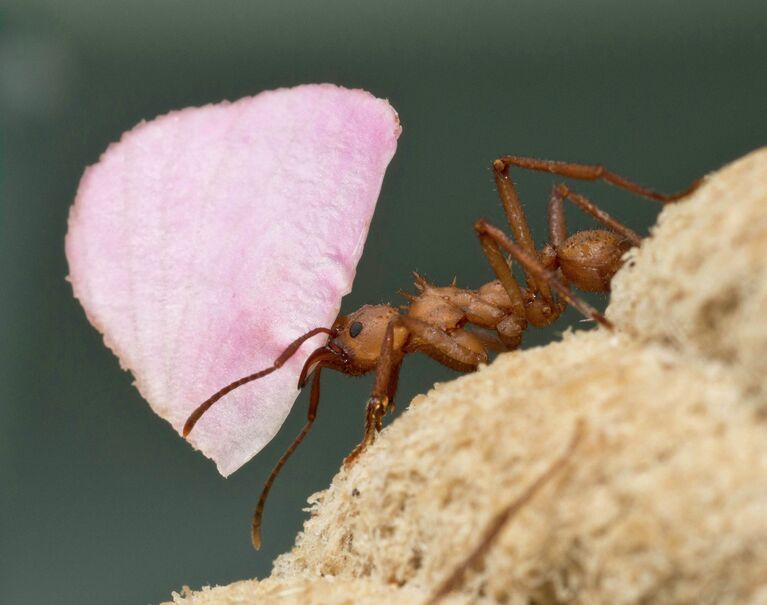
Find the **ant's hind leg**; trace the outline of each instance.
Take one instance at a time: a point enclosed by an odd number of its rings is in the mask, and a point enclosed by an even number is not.
[[[524,169],[551,173],[562,177],[589,181],[602,180],[615,186],[640,196],[665,203],[673,202],[685,197],[694,191],[701,183],[703,179],[698,179],[684,191],[672,194],[664,194],[656,192],[640,185],[618,174],[611,172],[601,165],[594,165],[545,160],[527,157],[515,156],[502,156],[494,161],[493,166],[496,173],[508,174],[509,167],[513,166]]]
[[[566,302],[579,310],[583,315],[596,321],[607,328],[613,328],[612,323],[590,305],[573,293],[556,273],[545,268],[536,257],[529,254],[520,246],[509,239],[503,231],[489,224],[485,220],[481,219],[475,223],[475,229],[480,237],[486,237],[505,250],[538,280],[548,283]]]

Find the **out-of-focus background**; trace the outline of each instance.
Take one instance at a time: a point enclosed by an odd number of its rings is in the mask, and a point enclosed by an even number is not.
[[[504,221],[488,167],[493,157],[505,153],[602,163],[659,190],[674,190],[767,141],[767,5],[760,1],[530,2],[282,2],[149,0],[126,2],[7,0],[0,7],[0,116],[2,153],[0,211],[0,356],[0,604],[153,603],[168,599],[170,591],[268,574],[273,557],[289,548],[307,513],[301,511],[309,494],[324,488],[360,436],[364,404],[372,380],[328,375],[316,428],[280,476],[266,510],[263,551],[253,552],[249,540],[250,516],[264,478],[305,419],[306,394],[301,395],[283,431],[259,456],[227,480],[150,411],[71,295],[63,249],[67,213],[83,168],[137,121],[176,108],[243,96],[279,86],[325,81],[365,88],[390,99],[405,126],[399,149],[387,175],[353,293],[343,302],[346,311],[366,302],[397,301],[396,289],[409,287],[414,268],[438,283],[457,277],[460,284],[475,287],[492,278],[471,228],[476,217]],[[603,184],[578,187],[638,231],[647,230],[660,205],[624,194]],[[411,358],[403,369],[399,405],[453,374],[427,359]],[[520,173],[516,176],[539,243],[545,239],[545,205],[552,178]],[[524,346],[547,342],[569,327],[584,328],[577,313],[568,313],[549,331],[530,329]],[[568,208],[572,228],[591,224]],[[606,297],[590,297],[601,308]]]

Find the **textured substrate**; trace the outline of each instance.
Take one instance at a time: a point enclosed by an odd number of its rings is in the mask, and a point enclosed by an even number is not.
[[[526,488],[567,446],[580,419],[586,432],[565,467],[505,528],[483,563],[445,603],[565,603],[582,604],[663,603],[767,603],[767,321],[767,152],[759,150],[711,176],[693,196],[664,210],[653,233],[616,277],[608,314],[618,330],[581,332],[544,347],[501,355],[487,368],[445,384],[416,399],[349,471],[340,471],[327,491],[314,495],[314,510],[293,550],[276,560],[272,578],[174,596],[176,604],[420,603],[476,543],[491,517]]]

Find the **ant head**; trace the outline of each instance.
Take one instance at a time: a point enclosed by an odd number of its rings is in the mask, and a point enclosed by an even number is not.
[[[231,391],[243,385],[268,375],[282,367],[286,361],[292,357],[305,341],[324,332],[330,336],[328,343],[312,352],[305,362],[298,380],[298,388],[302,388],[312,373],[321,368],[331,368],[349,375],[358,375],[366,373],[375,368],[389,321],[399,314],[395,309],[387,305],[368,305],[347,316],[340,315],[331,329],[320,327],[311,330],[295,339],[275,361],[274,365],[234,381],[214,394],[194,410],[187,420],[183,428],[183,436],[186,438],[201,416],[215,403]],[[395,336],[395,347],[402,347],[405,336]]]
[[[344,372],[351,374],[362,374],[374,369],[379,356],[386,329],[390,321],[399,314],[396,309],[388,305],[367,305],[350,314],[339,316],[333,327],[334,336],[328,346],[338,347],[348,361],[348,365]]]

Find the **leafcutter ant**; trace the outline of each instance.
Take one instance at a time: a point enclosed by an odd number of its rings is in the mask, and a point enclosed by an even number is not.
[[[452,370],[469,373],[488,361],[489,350],[517,350],[527,326],[542,327],[553,323],[569,304],[607,329],[613,326],[603,315],[571,291],[570,285],[584,291],[607,292],[627,250],[641,243],[641,236],[562,183],[553,186],[548,205],[549,242],[537,250],[510,172],[511,167],[547,172],[563,178],[590,181],[601,180],[645,198],[665,203],[685,197],[701,183],[697,181],[682,193],[666,195],[652,191],[598,165],[567,163],[504,155],[492,163],[495,182],[514,238],[481,218],[473,225],[496,278],[475,290],[459,288],[455,283],[441,288],[431,284],[419,275],[415,275],[416,295],[405,294],[409,302],[401,311],[389,305],[367,305],[348,315],[340,315],[331,327],[317,327],[293,341],[270,367],[233,382],[210,397],[189,416],[182,433],[187,436],[204,413],[231,390],[278,370],[308,339],[325,332],[329,338],[326,344],[313,352],[306,361],[298,381],[299,389],[312,377],[307,423],[271,471],[262,491],[252,521],[252,541],[257,550],[261,545],[260,528],[266,498],[279,471],[313,426],[319,403],[321,370],[326,368],[356,376],[375,371],[374,386],[366,407],[364,435],[359,445],[345,458],[345,465],[353,463],[381,430],[384,414],[392,409],[402,360],[406,354],[421,351]],[[568,233],[564,213],[564,201],[568,200],[595,219],[606,228]],[[491,341],[466,328],[468,323],[497,333]],[[512,273],[512,261],[520,263],[526,284],[522,287]]]

